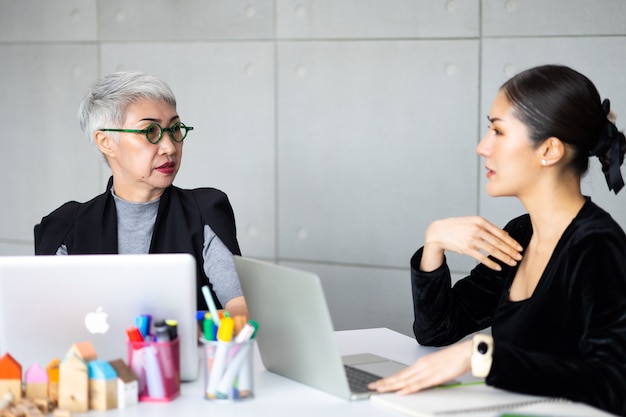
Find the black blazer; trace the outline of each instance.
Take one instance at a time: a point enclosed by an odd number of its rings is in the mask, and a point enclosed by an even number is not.
[[[189,190],[171,186],[161,195],[149,253],[189,253],[195,257],[197,266],[197,305],[199,310],[206,310],[207,306],[199,288],[208,284],[218,308],[222,308],[204,272],[202,251],[204,242],[203,228],[208,224],[230,251],[237,256],[241,254],[236,235],[236,228],[234,214],[226,194],[219,190],[211,188],[201,188]],[[110,190],[112,183],[112,176],[104,193],[85,203],[69,201],[43,218],[35,233],[35,255],[54,255],[62,244],[66,245],[68,254],[118,254],[117,217],[114,200]]]

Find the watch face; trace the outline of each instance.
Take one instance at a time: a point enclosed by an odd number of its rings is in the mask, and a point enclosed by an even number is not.
[[[480,341],[477,346],[477,350],[479,353],[484,355],[485,354],[488,352],[489,347],[487,343]]]

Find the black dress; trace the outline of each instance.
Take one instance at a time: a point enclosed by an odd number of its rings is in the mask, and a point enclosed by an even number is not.
[[[453,343],[467,335],[491,326],[494,343],[493,365],[485,382],[500,388],[530,394],[560,397],[587,404],[621,415],[626,415],[626,235],[609,214],[588,199],[581,210],[564,232],[551,257],[532,296],[526,300],[514,302],[509,299],[509,291],[517,269],[501,263],[502,272],[493,271],[481,264],[472,270],[470,275],[456,283],[452,289],[449,269],[446,264],[429,273],[419,271],[422,248],[411,259],[413,295],[415,315],[414,330],[418,342],[425,345],[441,346]],[[526,249],[533,233],[529,215],[523,215],[511,221],[504,229]]]

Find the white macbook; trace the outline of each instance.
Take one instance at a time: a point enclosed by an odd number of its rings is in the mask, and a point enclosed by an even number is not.
[[[121,358],[127,361],[127,328],[135,324],[135,317],[141,314],[151,314],[153,322],[160,319],[177,321],[177,331],[180,342],[181,379],[185,381],[197,379],[199,369],[199,359],[197,343],[196,304],[196,268],[193,256],[186,254],[152,254],[148,255],[97,255],[0,257],[0,355],[8,352],[21,364],[24,371],[34,362],[45,368],[53,358],[62,359],[74,342],[91,341],[99,359],[110,360]]]
[[[268,370],[345,399],[366,399],[373,393],[366,389],[367,382],[392,374],[406,367],[406,365],[369,353],[341,357],[336,345],[333,326],[320,279],[316,274],[247,258],[235,256],[235,263],[251,318],[259,322],[259,330],[256,337],[263,365]],[[356,381],[363,378],[364,382]]]

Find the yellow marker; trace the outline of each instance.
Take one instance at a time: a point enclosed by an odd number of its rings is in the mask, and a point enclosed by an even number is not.
[[[233,318],[229,317],[224,317],[220,322],[218,329],[217,336],[217,341],[229,342],[232,340],[234,329],[235,323]]]
[[[217,345],[211,371],[210,370],[209,379],[206,392],[208,398],[216,398],[218,385],[226,368],[228,356],[230,350],[234,327],[234,319],[230,317],[224,317],[220,322],[217,334]]]

